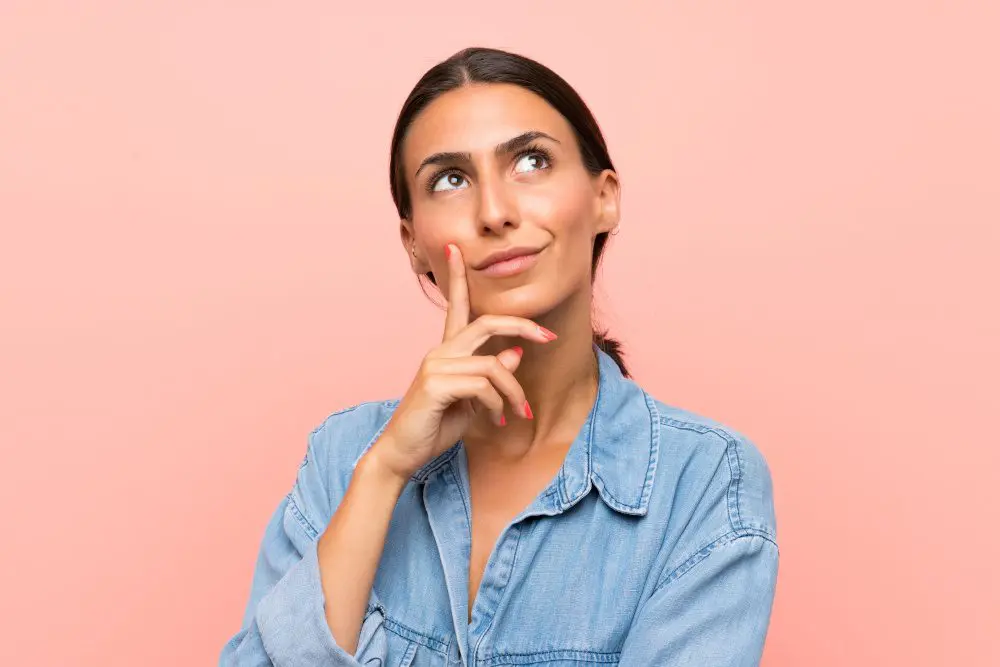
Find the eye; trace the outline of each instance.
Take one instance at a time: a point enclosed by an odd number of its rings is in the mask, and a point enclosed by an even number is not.
[[[467,181],[460,173],[454,172],[449,172],[437,177],[432,183],[431,191],[444,191],[461,189],[467,186]]]
[[[531,152],[523,155],[517,162],[515,166],[515,172],[521,173],[541,169],[548,167],[548,157],[540,152]]]

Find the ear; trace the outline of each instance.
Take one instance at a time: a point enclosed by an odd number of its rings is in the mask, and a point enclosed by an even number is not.
[[[604,232],[610,232],[619,226],[620,219],[620,182],[617,175],[613,170],[606,169],[595,179],[597,224],[594,235]]]
[[[401,241],[411,265],[411,269],[418,275],[426,273],[429,269],[424,261],[420,248],[416,245],[415,234],[412,222],[404,218],[400,218],[400,235]]]

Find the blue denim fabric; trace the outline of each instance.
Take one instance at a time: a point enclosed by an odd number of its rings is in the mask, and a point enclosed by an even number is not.
[[[337,646],[325,620],[316,544],[345,491],[357,460],[379,437],[398,401],[364,403],[332,414],[312,433],[292,491],[279,504],[264,533],[242,627],[222,649],[220,666],[360,665],[386,667],[535,665],[758,666],[772,609],[779,560],[771,476],[763,455],[747,437],[717,422],[658,401],[622,375],[612,358],[595,346],[600,372],[597,400],[552,482],[502,533],[490,557],[468,622],[468,573],[471,544],[469,476],[461,441],[413,474],[396,505],[354,656]]]

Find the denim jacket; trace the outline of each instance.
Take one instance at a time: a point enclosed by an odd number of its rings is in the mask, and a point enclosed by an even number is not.
[[[468,466],[461,440],[416,471],[396,503],[354,656],[337,645],[326,622],[316,543],[344,494],[358,460],[380,435],[399,401],[367,402],[333,413],[312,432],[292,490],[277,506],[264,535],[241,628],[222,649],[220,665],[292,667],[318,665],[394,667],[536,665],[708,666],[758,666],[771,614],[779,560],[771,476],[763,455],[747,437],[715,421],[657,401],[621,372],[611,357],[595,346],[599,368],[598,397],[552,482],[502,532],[487,562],[469,621],[468,591],[471,525]]]

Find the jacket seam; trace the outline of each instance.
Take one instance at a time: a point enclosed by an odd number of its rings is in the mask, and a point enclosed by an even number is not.
[[[652,591],[651,597],[669,584],[679,579],[720,548],[743,538],[760,537],[777,546],[778,546],[772,534],[762,529],[748,527],[731,531],[700,548],[669,573]]]
[[[385,630],[394,634],[404,639],[415,643],[441,654],[447,655],[449,644],[438,639],[430,637],[386,616],[383,620]]]
[[[382,618],[380,625],[385,631],[390,632],[402,638],[419,644],[437,652],[447,654],[450,647],[450,642],[426,634],[400,622],[389,615],[382,603],[374,604],[370,602],[366,606],[366,616],[378,611]]]
[[[674,419],[669,417],[662,417],[660,423],[665,425],[701,433],[712,433],[724,441],[726,445],[725,455],[730,472],[730,478],[727,488],[727,508],[730,527],[735,531],[750,528],[743,522],[740,504],[741,485],[744,469],[739,450],[739,441],[730,433],[717,427]]]
[[[315,528],[300,508],[294,497],[294,491],[287,493],[288,504],[287,507],[296,521],[306,534],[309,539],[315,541],[319,535],[319,531]]]
[[[581,649],[555,649],[526,653],[517,653],[501,652],[493,653],[484,658],[476,660],[476,664],[480,664],[492,667],[496,665],[516,664],[533,665],[538,661],[561,660],[582,660],[595,663],[616,663],[620,658],[622,652],[603,652]]]
[[[500,594],[500,598],[497,605],[497,608],[493,610],[493,614],[478,640],[471,656],[473,662],[479,662],[476,656],[494,623],[497,616],[498,609],[504,600],[502,595],[507,592],[510,584],[511,574],[515,571],[522,534],[522,530],[518,525],[512,529],[517,531],[513,551],[510,567],[507,574],[507,579]]]
[[[349,413],[365,407],[374,406],[391,407],[400,401],[397,399],[384,399],[380,400],[371,400],[361,402],[338,409],[328,414],[309,434],[312,435],[324,430],[327,426],[331,418]]]
[[[730,521],[733,529],[737,530],[745,527],[742,520],[740,505],[740,486],[744,470],[735,439],[724,438],[727,443],[726,453],[729,464],[731,476],[729,487],[729,494],[732,498],[732,508],[735,512],[735,523],[730,512]],[[734,455],[736,460],[735,471],[732,460]],[[721,437],[724,437],[716,431],[712,431]]]
[[[656,469],[658,465],[661,430],[657,426],[660,414],[657,408],[655,399],[647,392],[643,390],[642,393],[645,399],[647,408],[650,414],[650,445],[649,458],[640,501],[640,506],[648,505],[652,492],[652,487],[654,483]]]

